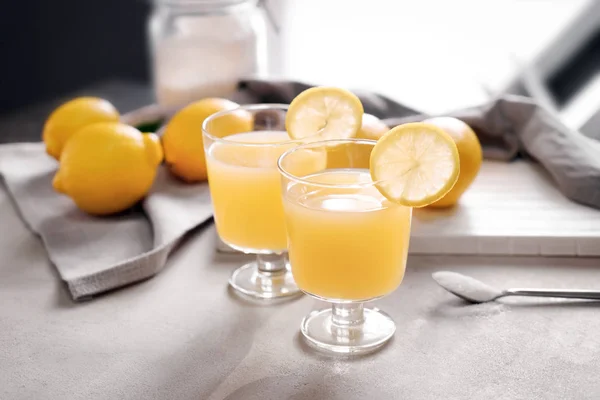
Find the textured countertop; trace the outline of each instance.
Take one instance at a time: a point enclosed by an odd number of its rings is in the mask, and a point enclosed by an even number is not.
[[[600,260],[591,258],[550,258],[410,256],[406,278],[398,290],[376,304],[392,316],[399,327],[394,339],[378,353],[358,358],[330,358],[310,349],[299,337],[300,318],[322,304],[308,297],[270,306],[245,302],[228,291],[226,283],[229,274],[242,260],[240,256],[215,254],[215,234],[212,226],[191,235],[172,257],[166,270],[151,280],[78,304],[73,303],[48,260],[40,240],[29,232],[18,217],[4,189],[0,187],[0,399],[240,399],[418,399],[596,399],[600,397],[600,303],[547,300],[468,306],[439,289],[430,277],[431,272],[441,269],[460,271],[500,286],[541,286],[599,288]]]

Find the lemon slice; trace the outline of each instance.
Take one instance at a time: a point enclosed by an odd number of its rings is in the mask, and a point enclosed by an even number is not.
[[[363,107],[357,96],[346,90],[334,87],[314,87],[304,91],[294,98],[289,107],[286,117],[286,129],[290,138],[297,140],[310,138],[311,140],[345,139],[355,137],[362,124]]]
[[[451,136],[435,125],[424,123],[407,123],[393,128],[381,138],[372,150],[370,161],[370,170],[372,179],[379,190],[388,200],[410,207],[422,207],[432,203],[443,197],[455,184],[459,175],[459,156],[457,148]]]

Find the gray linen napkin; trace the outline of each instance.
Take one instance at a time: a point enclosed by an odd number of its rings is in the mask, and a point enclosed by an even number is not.
[[[42,142],[0,145],[0,173],[11,197],[23,220],[43,241],[50,259],[56,267],[61,278],[66,284],[74,300],[79,300],[151,277],[160,271],[164,266],[168,255],[178,241],[188,232],[212,217],[212,208],[207,184],[188,185],[175,180],[161,167],[151,192],[138,208],[116,216],[99,218],[90,216],[78,210],[70,199],[54,192],[51,183],[58,163],[46,154]]]
[[[447,114],[463,120],[473,128],[482,144],[485,159],[509,161],[519,156],[528,156],[536,160],[548,171],[559,189],[565,196],[573,201],[600,209],[600,142],[568,128],[553,114],[530,98],[513,95],[502,95],[488,103],[475,107],[453,111]],[[310,86],[299,82],[251,80],[240,82],[241,100],[253,102],[274,102],[289,103],[296,95]],[[433,115],[425,115],[395,102],[383,96],[368,92],[354,91],[363,103],[365,111],[383,119],[391,127],[405,122],[422,120]]]

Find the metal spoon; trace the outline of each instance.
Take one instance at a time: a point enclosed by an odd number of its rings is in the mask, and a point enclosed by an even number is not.
[[[458,273],[446,271],[440,271],[432,274],[433,279],[442,287],[451,293],[471,303],[481,303],[493,301],[503,297],[512,296],[547,297],[561,298],[580,299],[600,300],[600,290],[581,290],[559,289],[511,289],[499,290],[471,277],[463,275]]]

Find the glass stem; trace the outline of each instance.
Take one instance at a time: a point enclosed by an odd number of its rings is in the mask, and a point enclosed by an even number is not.
[[[287,253],[281,253],[279,254],[261,254],[257,255],[257,262],[258,272],[263,274],[270,275],[282,274],[286,272],[287,262]]]
[[[339,328],[351,328],[361,326],[364,322],[364,304],[362,303],[347,304],[339,303],[332,303],[332,324]]]

